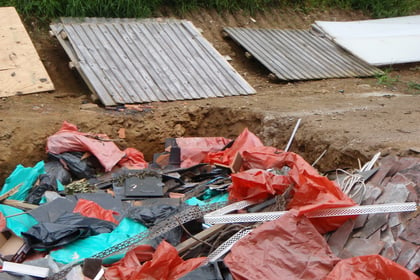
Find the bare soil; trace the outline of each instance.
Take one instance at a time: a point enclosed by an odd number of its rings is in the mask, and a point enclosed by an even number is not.
[[[420,83],[420,64],[394,66],[390,76],[398,77],[398,81],[390,85],[379,85],[377,78],[361,78],[331,79],[285,83],[275,83],[269,80],[267,70],[254,60],[246,58],[242,49],[231,41],[222,37],[222,27],[293,28],[307,29],[316,20],[351,20],[368,19],[366,15],[352,11],[340,10],[300,12],[289,9],[275,9],[252,16],[243,12],[218,14],[214,11],[199,10],[182,16],[203,30],[203,36],[212,43],[221,54],[231,56],[233,66],[258,92],[253,96],[220,98],[149,104],[153,107],[142,112],[130,110],[119,112],[93,106],[89,91],[76,72],[68,68],[69,59],[55,38],[49,37],[47,30],[27,21],[27,28],[42,60],[57,89],[53,92],[11,97],[0,99],[0,177],[1,183],[19,163],[29,167],[38,161],[46,159],[45,146],[47,137],[57,131],[64,120],[74,123],[84,132],[106,133],[112,138],[118,138],[119,128],[125,128],[127,137],[117,143],[121,148],[134,147],[145,153],[147,159],[151,160],[153,153],[162,151],[165,138],[187,136],[222,136],[234,138],[246,127],[257,134],[268,145],[284,148],[298,118],[303,120],[290,150],[301,154],[311,163],[326,149],[326,154],[316,166],[321,170],[357,166],[359,160],[363,162],[375,153],[417,156],[420,146],[420,127],[418,123],[420,116],[420,95],[406,86],[408,82]],[[179,17],[170,12],[164,11],[158,17]]]

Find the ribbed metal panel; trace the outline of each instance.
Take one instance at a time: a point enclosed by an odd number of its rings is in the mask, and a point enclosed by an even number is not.
[[[197,30],[190,21],[146,19],[142,20],[131,19],[75,18],[63,18],[59,24],[50,25],[52,32],[58,39],[68,54],[74,65],[90,88],[100,99],[106,105],[112,105],[128,103],[141,103],[155,101],[167,101],[252,94],[256,92],[212,46]]]
[[[225,32],[235,41],[242,46],[252,55],[281,80],[304,80],[328,78],[372,76],[377,73],[381,73],[380,69],[369,65],[341,49],[328,39],[313,34],[309,31],[305,30],[285,30],[263,29],[233,28],[224,28]]]

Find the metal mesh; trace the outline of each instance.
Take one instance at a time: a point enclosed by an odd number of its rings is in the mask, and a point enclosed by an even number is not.
[[[258,213],[236,214],[231,214],[216,216],[209,215],[209,214],[204,216],[204,222],[210,224],[216,224],[235,223],[256,222],[274,220],[278,218],[282,215],[286,213],[288,211],[280,211],[278,212],[262,212]]]
[[[235,203],[233,203],[225,207],[219,209],[208,214],[207,215],[209,216],[222,215],[238,210],[240,210],[254,204],[256,204],[256,202],[245,200],[244,201],[240,201]]]
[[[320,217],[343,216],[357,215],[370,214],[388,213],[401,212],[409,212],[417,210],[417,206],[415,202],[408,203],[392,203],[386,204],[364,205],[350,207],[336,208],[319,210],[315,212],[310,213],[307,217],[316,218]]]
[[[348,216],[368,214],[374,214],[387,213],[416,211],[417,207],[415,202],[408,203],[394,203],[386,204],[366,205],[349,207],[328,209],[319,210],[308,214],[307,217],[313,218],[339,216]],[[205,223],[212,224],[238,223],[268,221],[276,219],[287,212],[285,211],[279,211],[277,212],[268,212],[252,213],[240,214],[214,215],[215,212],[210,213],[205,215],[204,218]]]
[[[243,229],[238,232],[222,244],[214,251],[208,256],[208,262],[213,262],[219,259],[220,258],[229,251],[236,242],[248,234],[253,230],[251,229]]]

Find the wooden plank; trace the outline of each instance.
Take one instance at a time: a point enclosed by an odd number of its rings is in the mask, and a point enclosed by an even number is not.
[[[176,246],[177,251],[181,254],[188,250],[190,248],[196,245],[201,242],[198,240],[205,240],[205,239],[221,230],[225,225],[223,224],[216,224],[209,228],[204,230],[199,233],[193,236],[196,238],[190,238],[181,243]]]
[[[0,203],[7,205],[15,207],[20,209],[27,210],[32,210],[37,208],[40,206],[32,204],[21,201],[15,200],[7,199],[3,201]]]
[[[14,95],[50,91],[54,90],[53,84],[46,70],[39,57],[33,44],[14,7],[0,7],[0,53],[2,54],[0,60],[0,97],[12,96]]]

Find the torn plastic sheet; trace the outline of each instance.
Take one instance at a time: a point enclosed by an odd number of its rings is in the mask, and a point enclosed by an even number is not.
[[[170,205],[161,204],[161,205],[144,206],[135,207],[131,207],[127,212],[127,217],[131,218],[143,224],[148,227],[154,226],[156,224],[164,220],[168,217],[175,213],[179,212],[179,205],[178,207]]]
[[[189,259],[185,261],[180,257],[178,255],[177,249],[165,241],[162,241],[156,249],[151,260],[146,262],[129,278],[126,280],[147,279],[156,279],[175,280],[200,266],[206,259],[205,257]]]
[[[297,211],[292,210],[274,221],[264,223],[236,243],[224,260],[236,280],[248,279],[249,280],[277,280],[281,274],[281,279],[296,279],[321,280],[330,272],[339,260],[331,251],[328,245],[323,237],[306,217],[302,216],[298,217]]]
[[[95,176],[96,170],[100,165],[95,157],[90,156],[84,159],[84,152],[76,152],[66,152],[59,154],[48,153],[48,157],[58,161],[65,166],[65,167],[76,179],[91,178]]]
[[[18,185],[22,184],[17,193],[9,197],[9,199],[24,201],[28,195],[33,185],[37,181],[38,176],[45,173],[44,166],[44,162],[40,161],[33,167],[25,167],[21,165],[17,165],[15,169],[10,176],[6,179],[5,183],[0,192],[0,195],[2,195],[9,191]]]
[[[88,258],[128,239],[147,230],[147,227],[129,218],[124,218],[116,228],[110,233],[105,233],[77,240],[67,245],[63,248],[50,252],[51,257],[57,262],[66,264]],[[111,262],[116,261],[123,256],[119,255],[114,259],[110,260]]]
[[[202,162],[206,159],[207,154],[211,152],[217,152],[223,149],[231,140],[223,137],[187,137],[185,138],[176,138],[176,142],[181,151],[181,168],[187,168],[193,166]]]
[[[119,261],[108,267],[105,273],[105,279],[114,280],[119,280],[132,279],[133,274],[140,269],[142,263],[146,261],[150,261],[152,258],[155,250],[152,246],[148,245],[140,245],[127,252],[127,254]]]
[[[418,280],[419,277],[402,266],[386,258],[379,255],[369,255],[365,256],[360,256],[341,260],[323,280],[351,280],[355,279],[360,280],[383,279],[392,280]]]
[[[70,183],[71,183],[72,180],[70,172],[64,168],[64,167],[59,161],[53,160],[54,161],[49,161],[45,163],[44,168],[45,168],[45,172],[52,178],[53,178],[58,181],[62,184],[66,185]]]
[[[243,132],[236,138],[232,146],[232,147],[225,149],[225,150],[213,153],[209,153],[205,161],[211,164],[220,164],[230,166],[234,160],[237,153],[241,153],[247,150],[255,147],[259,147],[264,146],[260,139],[246,128],[245,128]]]
[[[96,157],[107,172],[111,170],[125,155],[115,144],[114,142],[110,141],[108,136],[104,134],[92,134],[79,132],[77,126],[74,125],[65,121],[59,131],[49,137],[48,136],[46,151],[55,154],[60,154],[66,152],[76,151],[83,152],[90,152]]]
[[[308,163],[300,156],[291,152],[284,152],[272,147],[257,147],[244,151],[242,155],[245,169],[281,169],[287,165],[290,169],[287,175],[275,175],[276,181],[282,188],[289,180],[293,186],[293,196],[286,208],[299,210],[300,215],[312,212],[316,210],[351,206],[356,205],[350,198],[343,193],[336,183],[323,176],[319,175],[317,170]],[[248,190],[253,183],[261,187],[256,191],[254,195],[249,195],[248,192],[243,192],[249,200],[252,196],[263,197],[273,193],[273,189],[277,193],[275,189],[265,182],[266,177],[255,177],[255,179],[247,178],[247,184],[243,187]],[[318,218],[311,220],[322,234],[337,228],[349,218],[347,217],[331,217],[329,218]],[[242,182],[235,182],[235,176],[241,176],[241,173],[232,175],[233,181],[230,198],[236,200],[243,200],[241,189],[242,188]],[[264,185],[268,186],[264,191]]]
[[[81,238],[85,238],[92,235],[96,235],[102,233],[107,233],[112,232],[115,227],[115,224],[110,222],[94,218],[85,217],[77,213],[65,213],[54,221],[53,223],[47,222],[40,223],[33,226],[27,231],[22,233],[22,236],[27,244],[32,248],[37,249],[50,249],[68,244]]]
[[[5,217],[9,216],[13,217],[6,218],[7,229],[8,228],[16,234],[17,236],[22,237],[22,232],[25,232],[38,223],[33,217],[27,214],[26,214],[11,216],[16,214],[24,213],[24,211],[17,208],[5,205],[0,204],[0,210]]]
[[[134,148],[128,148],[124,150],[125,156],[118,163],[119,166],[124,167],[128,169],[143,169],[148,168],[148,163],[145,161],[143,153]]]
[[[111,222],[117,224],[118,224],[118,222],[114,217],[114,215],[118,215],[120,214],[114,211],[105,209],[100,206],[96,203],[92,201],[84,199],[79,199],[73,211],[75,213],[79,213],[84,216],[87,217],[95,218]]]

